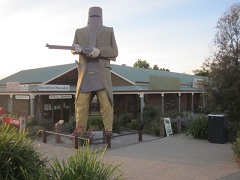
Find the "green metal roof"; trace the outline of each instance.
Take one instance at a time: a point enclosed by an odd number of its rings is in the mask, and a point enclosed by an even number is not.
[[[156,70],[130,67],[125,65],[118,65],[112,64],[112,71],[118,75],[134,83],[134,85],[126,86],[117,86],[113,87],[113,91],[132,91],[145,90],[149,90],[149,76],[159,76],[179,78],[180,80],[180,84],[185,85],[191,85],[194,78],[206,79],[206,77],[191,75],[171,72],[165,71]],[[7,82],[18,82],[21,84],[43,84],[60,76],[76,68],[75,62],[70,64],[67,64],[48,67],[39,68],[26,70],[23,70],[7,77],[1,80],[0,81],[0,86],[5,86]],[[181,86],[179,90],[197,90],[197,89],[185,86]],[[0,87],[0,91],[7,89],[4,87]],[[137,83],[142,83],[140,82],[146,83],[146,85],[142,85]],[[73,90],[75,87],[70,88]]]
[[[169,77],[180,78],[180,83],[183,84],[192,84],[194,78],[206,79],[206,77],[198,76],[194,75],[184,74],[166,71],[157,70],[140,68],[131,67],[123,65],[112,65],[112,70],[123,77],[133,82],[149,82],[149,76],[160,76]]]
[[[62,74],[63,74],[75,68],[77,66],[73,63],[69,64],[54,66],[40,68],[25,70],[23,70],[7,77],[1,80],[0,81],[0,85],[6,85],[7,82],[18,82],[21,84],[26,84],[43,83],[55,78]]]

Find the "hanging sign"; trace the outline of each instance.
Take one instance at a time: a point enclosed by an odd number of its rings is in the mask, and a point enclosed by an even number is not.
[[[72,95],[49,95],[49,99],[71,99],[72,97]]]
[[[164,118],[164,123],[166,134],[167,137],[171,135],[173,135],[171,124],[170,118]]]
[[[15,95],[15,99],[29,100],[31,98],[27,95]]]

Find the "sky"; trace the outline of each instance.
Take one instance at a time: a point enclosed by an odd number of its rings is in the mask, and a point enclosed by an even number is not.
[[[218,20],[237,0],[130,0],[66,0],[0,0],[0,80],[6,77],[22,70],[31,69],[73,63],[79,58],[75,55],[72,55],[70,51],[64,50],[50,50],[45,46],[47,43],[57,45],[72,45],[74,34],[76,29],[87,26],[88,12],[89,8],[93,6],[100,6],[103,11],[103,24],[109,27],[113,27],[115,36],[117,42],[119,53],[117,59],[113,64],[132,66],[139,59],[146,60],[152,68],[155,64],[162,68],[168,69],[172,72],[191,74],[194,69],[200,69],[204,61],[210,54],[210,48],[216,32],[216,24]]]

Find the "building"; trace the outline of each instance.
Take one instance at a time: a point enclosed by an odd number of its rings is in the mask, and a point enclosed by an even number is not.
[[[207,79],[205,77],[178,73],[157,70],[129,67],[125,65],[116,65],[112,64],[112,77],[114,100],[114,114],[132,113],[136,117],[141,111],[145,104],[154,104],[159,107],[159,111],[163,114],[170,111],[193,111],[200,106],[204,107],[206,106],[204,92],[202,85],[203,81]],[[0,81],[0,107],[5,107],[8,112],[33,116],[40,120],[52,120],[55,122],[61,119],[68,120],[70,115],[74,115],[74,110],[75,92],[77,80],[77,71],[75,63],[61,65],[34,69],[23,70],[1,80]],[[99,113],[99,106],[95,98],[90,107],[90,114]]]

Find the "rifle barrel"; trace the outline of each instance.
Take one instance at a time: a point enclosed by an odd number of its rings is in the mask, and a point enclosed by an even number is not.
[[[55,49],[68,50],[73,50],[76,48],[72,46],[55,45],[52,45],[46,44],[46,48],[47,47],[50,49]]]

